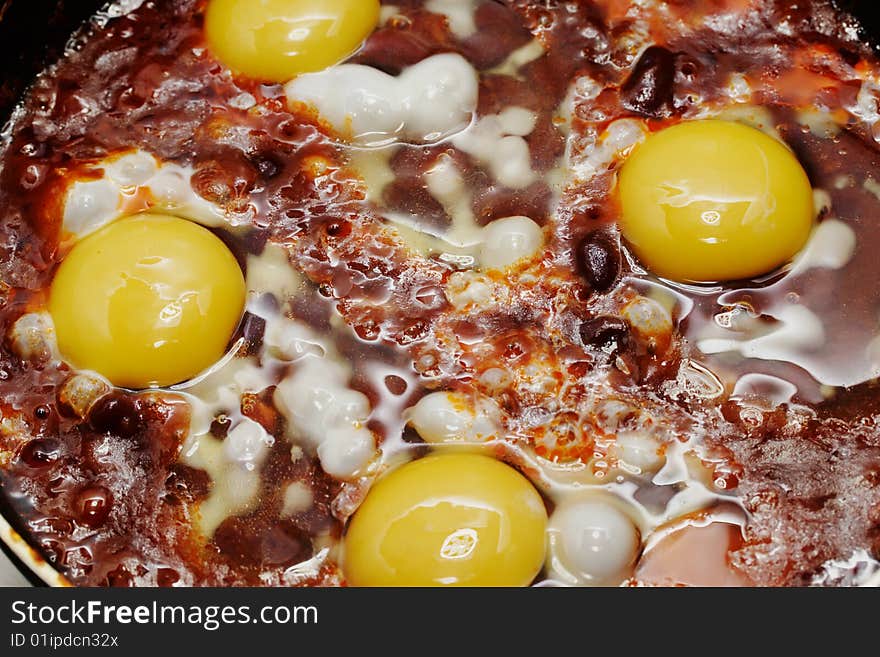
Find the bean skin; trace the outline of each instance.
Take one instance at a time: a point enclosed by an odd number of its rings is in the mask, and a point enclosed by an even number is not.
[[[577,251],[578,265],[583,276],[595,292],[605,292],[611,289],[617,280],[621,269],[621,258],[619,245],[613,237],[604,231],[598,230],[587,235],[579,245]]]
[[[676,59],[673,53],[661,46],[651,46],[642,54],[621,90],[623,106],[628,110],[647,117],[656,118],[668,117],[672,113],[676,70]]]
[[[625,346],[629,338],[630,326],[623,318],[607,315],[601,315],[584,322],[580,327],[580,336],[585,345],[601,348],[611,345],[615,345],[620,348]]]

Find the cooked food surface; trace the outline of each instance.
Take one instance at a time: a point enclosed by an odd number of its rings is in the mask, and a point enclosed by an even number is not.
[[[875,382],[880,371],[880,294],[877,290],[880,198],[880,65],[853,21],[824,0],[600,1],[399,0],[395,2],[161,0],[123,5],[99,15],[29,90],[7,133],[0,180],[0,484],[20,529],[71,582],[82,585],[325,585],[416,584],[615,585],[817,585],[861,583],[880,567],[880,413]]]

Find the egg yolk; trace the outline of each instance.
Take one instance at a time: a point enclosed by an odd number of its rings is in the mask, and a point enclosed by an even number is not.
[[[349,583],[355,586],[527,586],[540,571],[544,560],[547,517],[543,501],[530,482],[512,468],[492,458],[473,454],[440,454],[416,460],[393,471],[377,483],[353,518],[346,535],[344,570]]]
[[[201,226],[179,218],[156,214],[145,214],[118,220],[78,243],[60,265],[51,288],[49,309],[54,321],[60,352],[75,367],[99,372],[116,385],[136,389],[174,384],[192,378],[221,358],[244,310],[245,286],[242,272],[234,256],[219,238]]]
[[[286,82],[303,73],[320,71],[345,59],[358,48],[378,24],[379,0],[210,0],[205,19],[206,38],[215,56],[234,71],[256,79],[277,82]]]
[[[632,154],[620,172],[619,189],[622,208],[621,231],[637,256],[655,274],[675,281],[703,283],[745,279],[765,274],[785,264],[806,245],[814,219],[812,190],[807,175],[792,152],[781,143],[757,129],[731,122],[709,120],[684,123],[652,135]]]

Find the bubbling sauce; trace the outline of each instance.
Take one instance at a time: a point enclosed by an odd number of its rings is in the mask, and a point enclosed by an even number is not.
[[[89,23],[60,61],[38,76],[9,125],[0,172],[0,466],[1,489],[21,532],[75,585],[343,585],[345,526],[380,474],[434,450],[474,449],[512,464],[539,489],[564,552],[578,549],[566,536],[586,523],[613,522],[626,553],[547,566],[534,583],[793,585],[855,580],[841,571],[880,559],[880,449],[876,381],[880,368],[880,337],[876,216],[880,206],[880,66],[852,20],[824,1],[535,2],[526,0],[472,2],[466,14],[444,15],[446,3],[401,0],[383,3],[380,24],[347,64],[372,67],[404,85],[408,68],[454,52],[474,71],[480,89],[470,124],[433,141],[428,131],[396,143],[351,145],[287,87],[238,77],[213,57],[203,30],[205,1],[152,0]],[[53,275],[77,237],[70,231],[71,188],[88,204],[109,197],[108,217],[157,209],[208,225],[243,265],[250,293],[246,313],[224,359],[204,377],[178,386],[138,392],[113,387],[98,375],[75,371],[57,354],[45,310]],[[814,187],[818,221],[811,244],[790,264],[758,280],[693,287],[658,279],[641,265],[620,236],[617,170],[648,133],[702,117],[735,120],[760,128],[793,149]],[[705,548],[705,580],[687,566],[690,555]],[[321,389],[333,403],[310,405],[305,391]],[[112,166],[132,154],[147,170]],[[418,125],[429,111],[415,105],[406,121]]]

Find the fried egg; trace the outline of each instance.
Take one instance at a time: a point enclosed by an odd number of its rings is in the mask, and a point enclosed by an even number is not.
[[[687,122],[652,135],[630,155],[620,173],[621,230],[636,254],[653,273],[678,281],[699,283],[745,279],[767,273],[789,262],[807,243],[813,224],[813,192],[806,174],[791,150],[759,130],[737,123],[710,120]]]
[[[263,81],[285,82],[300,74],[322,70],[339,62],[352,54],[377,25],[379,18],[379,0],[210,0],[205,17],[205,33],[211,48],[217,58],[238,73]]]
[[[469,454],[449,454],[426,457],[394,470],[376,484],[351,521],[345,540],[344,570],[349,581],[356,586],[523,586],[529,584],[541,570],[545,552],[544,543],[547,518],[543,500],[528,480],[507,465],[488,457]]]
[[[220,360],[243,312],[245,297],[244,276],[235,258],[219,238],[195,223],[169,215],[144,214],[115,221],[77,244],[63,261],[52,283],[49,311],[54,321],[60,353],[76,367],[98,372],[118,386],[137,389],[175,384],[193,377]]]

